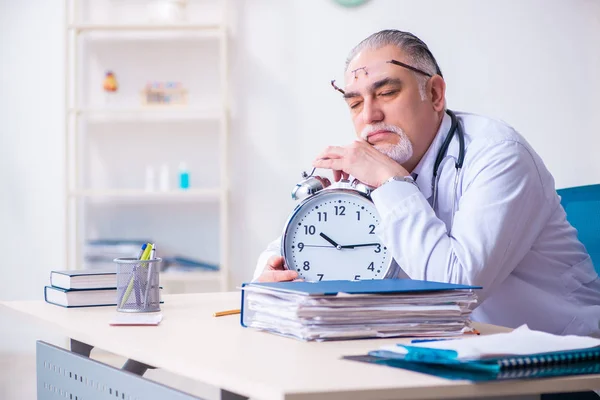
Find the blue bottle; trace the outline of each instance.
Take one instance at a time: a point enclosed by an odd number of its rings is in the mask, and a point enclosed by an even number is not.
[[[180,189],[188,189],[190,185],[189,178],[189,172],[186,167],[184,163],[182,161],[179,166],[179,185]]]

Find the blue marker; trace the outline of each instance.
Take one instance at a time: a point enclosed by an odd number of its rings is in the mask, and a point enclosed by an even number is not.
[[[138,265],[136,264],[133,269],[133,274],[132,279],[134,279],[134,288],[136,301],[136,305],[139,307],[141,304],[141,297],[140,278],[138,269]],[[139,260],[141,259],[145,249],[146,249],[147,245],[145,242],[142,246],[137,258]],[[135,281],[137,281],[137,285],[136,283]]]
[[[418,343],[431,342],[442,341],[451,340],[455,340],[453,339],[449,339],[443,338],[441,339],[417,339],[411,340],[411,343]]]

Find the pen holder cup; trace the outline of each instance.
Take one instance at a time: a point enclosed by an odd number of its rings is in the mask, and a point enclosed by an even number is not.
[[[118,258],[113,260],[117,265],[116,271],[117,275],[117,311],[126,312],[153,312],[160,311],[159,269],[161,258],[155,258],[151,260],[141,260],[134,258]]]

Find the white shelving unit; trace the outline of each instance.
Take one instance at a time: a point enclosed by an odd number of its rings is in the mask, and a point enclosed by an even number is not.
[[[81,32],[90,31],[163,31],[167,30],[172,31],[200,31],[208,35],[218,38],[221,32],[221,25],[189,24],[112,24],[70,24],[69,29]]]
[[[66,0],[65,28],[66,54],[66,135],[65,143],[66,165],[66,257],[68,270],[82,268],[84,257],[83,251],[86,240],[104,238],[88,237],[97,217],[106,226],[124,224],[122,231],[130,232],[122,218],[123,212],[109,213],[121,206],[143,214],[136,221],[161,215],[168,220],[174,212],[190,213],[189,223],[205,229],[208,233],[198,235],[197,247],[191,244],[187,246],[192,253],[202,246],[202,242],[218,243],[218,252],[209,244],[207,250],[218,253],[219,271],[165,272],[160,275],[162,285],[216,282],[220,290],[228,290],[229,261],[228,228],[228,138],[229,134],[228,83],[228,40],[226,0],[218,1],[220,20],[206,22],[188,21],[180,23],[150,23],[143,18],[123,20],[124,12],[111,10],[100,12],[105,17],[96,22],[89,8],[100,3],[88,0]],[[193,101],[192,99],[200,90],[189,89],[190,102],[186,105],[146,106],[134,101],[135,95],[131,93],[117,104],[104,104],[100,103],[102,88],[92,83],[91,73],[101,57],[89,51],[95,41],[100,42],[100,54],[110,54],[112,44],[125,43],[136,51],[138,42],[140,55],[144,57],[144,46],[157,46],[171,54],[171,48],[183,43],[186,50],[198,42],[216,43],[217,57],[204,59],[185,51],[180,60],[158,60],[164,70],[169,68],[169,61],[181,69],[186,57],[205,63],[194,73],[185,75],[190,79],[203,76],[203,66],[218,72],[216,101]],[[179,130],[185,131],[180,137],[181,141],[209,139],[218,133],[217,148],[202,145],[198,150],[198,160],[192,160],[197,170],[208,169],[211,176],[216,175],[218,182],[204,182],[200,179],[188,189],[149,190],[133,183],[136,179],[129,177],[129,187],[124,177],[137,175],[137,181],[142,180],[139,163],[146,161],[142,155],[148,151],[148,160],[156,160],[161,154],[171,156],[177,144],[189,154],[195,154],[194,150],[172,138]],[[130,163],[107,152],[95,151],[89,143],[94,140],[101,141],[103,137],[115,147],[116,139],[135,147],[137,142],[144,142],[139,151],[133,151]],[[187,232],[195,227],[185,225],[186,218],[184,213],[179,226],[169,227],[161,226],[160,235],[174,237],[182,231]],[[204,221],[196,222],[205,207],[209,207],[207,214],[214,218],[214,208],[218,208],[217,226],[204,226]],[[98,186],[91,159],[105,169],[101,185]],[[205,166],[201,150],[208,151],[207,163],[216,157],[218,162]],[[102,3],[128,7],[126,1]],[[126,136],[133,126],[141,132]],[[107,208],[98,213],[94,216],[94,207]],[[90,124],[110,128],[89,129]],[[115,124],[126,124],[126,128],[114,128]],[[138,76],[130,71],[129,76],[132,81]],[[109,19],[111,13],[118,17],[114,22]],[[129,51],[120,50],[124,57],[129,56]],[[140,10],[133,9],[130,14],[136,16]],[[139,8],[140,0],[130,3]],[[201,81],[194,89],[203,88]],[[92,56],[94,64],[85,60]],[[194,171],[190,170],[193,183]],[[159,250],[163,243],[157,242]]]

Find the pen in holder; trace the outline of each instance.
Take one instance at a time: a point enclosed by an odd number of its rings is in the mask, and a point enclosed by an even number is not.
[[[117,265],[117,311],[126,312],[153,312],[160,311],[159,270],[159,265],[162,260],[161,258],[154,258],[147,260],[142,260],[135,258],[118,258],[113,260]]]

